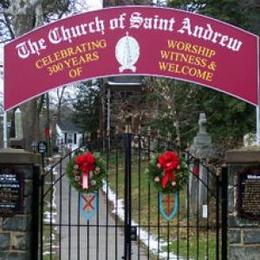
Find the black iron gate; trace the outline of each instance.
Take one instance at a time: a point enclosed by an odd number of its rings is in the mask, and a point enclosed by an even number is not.
[[[126,134],[88,142],[81,149],[100,152],[107,164],[108,176],[104,183],[103,188],[98,193],[99,201],[96,214],[91,220],[84,219],[81,214],[80,193],[74,190],[69,183],[66,174],[66,165],[76,151],[67,154],[50,167],[42,177],[41,205],[40,246],[39,253],[40,259],[78,259],[100,260],[107,259],[207,259],[226,259],[226,213],[227,209],[226,184],[220,181],[220,176],[212,171],[206,163],[193,157],[188,151],[184,153],[190,176],[189,181],[186,186],[180,193],[179,205],[176,217],[170,222],[163,219],[160,214],[159,205],[159,195],[145,174],[145,170],[152,154],[176,148],[173,142],[158,137]]]

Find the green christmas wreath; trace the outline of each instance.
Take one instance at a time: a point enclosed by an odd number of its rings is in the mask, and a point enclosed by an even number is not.
[[[186,163],[180,158],[176,152],[172,151],[165,151],[163,154],[159,154],[152,157],[146,170],[146,172],[154,186],[159,192],[168,193],[172,193],[181,190],[188,180],[188,169]]]
[[[98,190],[102,187],[103,183],[103,179],[106,178],[107,174],[105,163],[101,158],[99,154],[97,153],[92,154],[90,151],[76,155],[67,165],[67,169],[66,172],[69,179],[70,184],[78,191],[84,193],[89,193],[94,192]]]

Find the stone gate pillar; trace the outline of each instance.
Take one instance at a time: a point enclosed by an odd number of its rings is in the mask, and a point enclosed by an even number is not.
[[[229,246],[228,250],[229,254],[228,259],[231,260],[239,259],[258,260],[260,259],[260,148],[253,150],[244,150],[246,149],[228,151],[226,155],[226,161],[228,168],[228,234]]]
[[[35,154],[30,153],[20,149],[1,149],[0,152],[0,259],[8,259],[24,260],[37,259],[38,227],[38,199],[39,161]]]

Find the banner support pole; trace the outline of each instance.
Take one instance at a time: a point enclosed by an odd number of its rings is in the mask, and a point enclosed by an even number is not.
[[[256,121],[256,142],[257,146],[260,146],[260,105],[257,105],[256,110],[256,118],[257,116]]]
[[[8,136],[7,131],[8,133],[7,118],[7,113],[8,112],[4,111],[3,118],[3,142],[4,148],[7,148],[8,146]]]
[[[3,148],[8,148],[8,127],[7,112],[4,106],[3,113]],[[5,53],[3,50],[3,64],[0,65],[1,69],[3,73],[3,75],[1,76],[3,80],[3,85],[5,85],[5,77],[3,76],[5,72],[4,71],[4,63],[5,57]],[[5,89],[4,87],[3,96],[3,107],[5,103]]]
[[[259,146],[260,146],[260,45],[260,40],[258,36],[257,41],[257,86],[258,90],[257,94],[258,96],[258,100],[257,98],[258,103],[256,107],[256,145]]]

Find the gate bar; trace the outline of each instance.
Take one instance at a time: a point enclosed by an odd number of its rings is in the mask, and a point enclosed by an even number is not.
[[[223,165],[222,170],[222,212],[222,255],[221,259],[223,260],[227,260],[227,243],[228,237],[227,239],[228,223],[228,181],[228,174],[227,167]]]
[[[129,132],[124,135],[125,143],[125,195],[125,240],[124,251],[124,255],[123,259],[127,260],[131,260],[131,135]]]
[[[257,90],[258,99],[257,97],[258,103],[256,107],[256,142],[257,146],[260,146],[260,40],[258,36],[257,43],[257,78],[258,92]]]
[[[256,111],[256,142],[257,146],[260,146],[260,103],[258,106],[257,104]]]
[[[218,260],[220,259],[219,256],[220,245],[219,244],[220,241],[219,240],[220,222],[219,216],[220,204],[219,206],[220,201],[219,199],[220,179],[219,177],[220,173],[219,169],[217,169],[216,176],[216,260]]]
[[[41,188],[40,185],[40,168],[37,166],[33,166],[33,195],[32,206],[33,210],[32,211],[33,215],[32,220],[32,251],[31,253],[32,259],[38,260],[39,258],[38,252],[38,248],[39,228],[39,203],[38,205],[39,199],[39,188]]]
[[[40,215],[41,213],[40,220],[40,253],[40,260],[43,260],[43,243],[44,243],[43,239],[44,221],[44,193],[45,179],[45,175],[42,173],[40,177],[40,210]],[[44,165],[42,163],[42,170],[44,169]],[[44,164],[44,159],[43,162]]]

